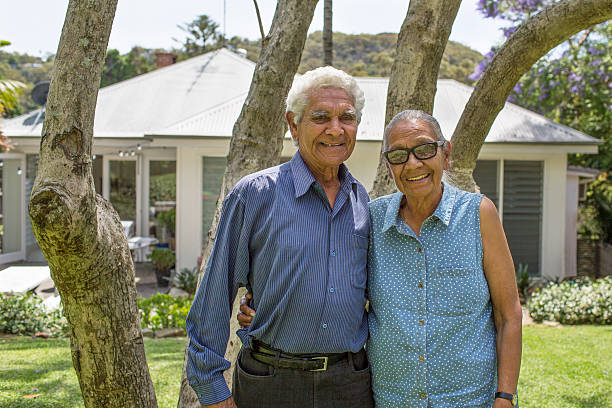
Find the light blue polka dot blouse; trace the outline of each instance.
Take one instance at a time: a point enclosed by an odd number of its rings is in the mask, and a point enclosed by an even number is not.
[[[418,407],[492,407],[497,384],[495,334],[489,290],[482,268],[483,251],[480,230],[479,204],[483,196],[459,190],[445,183],[442,198],[435,212],[423,224],[418,237],[399,215],[402,193],[397,193],[379,198],[370,203],[372,225],[368,262],[368,290],[370,300],[368,354],[372,369],[374,395],[377,408]]]

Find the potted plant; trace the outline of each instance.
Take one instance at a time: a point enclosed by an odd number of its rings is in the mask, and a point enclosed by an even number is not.
[[[167,286],[170,275],[170,270],[174,267],[176,259],[173,251],[168,248],[154,248],[149,256],[148,256],[153,265],[155,270],[156,278],[158,285],[163,286]]]
[[[171,210],[165,211],[158,214],[156,218],[158,225],[164,230],[170,234],[168,241],[170,249],[175,250],[175,231],[176,213],[176,209],[172,208]]]

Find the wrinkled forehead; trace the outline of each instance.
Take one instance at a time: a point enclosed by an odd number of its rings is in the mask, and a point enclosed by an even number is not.
[[[436,135],[430,124],[423,120],[416,119],[410,118],[412,119],[403,119],[394,124],[390,130],[388,139],[389,145],[393,140],[401,138],[422,139],[426,140],[431,139],[436,140]]]

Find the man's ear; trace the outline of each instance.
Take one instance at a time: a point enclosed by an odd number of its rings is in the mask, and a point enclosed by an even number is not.
[[[293,140],[297,142],[297,126],[294,121],[295,115],[293,112],[289,111],[290,112],[287,112],[285,116],[288,123],[288,126],[292,136]]]
[[[451,149],[451,145],[450,141],[446,141],[446,145],[444,151],[443,149],[444,161],[443,169],[445,170],[449,170],[450,168],[450,159]]]

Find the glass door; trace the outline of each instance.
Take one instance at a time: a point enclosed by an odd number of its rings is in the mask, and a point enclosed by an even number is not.
[[[24,161],[22,158],[15,158],[16,155],[6,155],[0,155],[0,264],[3,263],[24,259],[25,254],[24,249],[24,193],[23,195]]]
[[[136,160],[109,160],[109,181],[110,185],[109,192],[109,200],[117,212],[127,231],[129,236],[136,235],[137,213],[137,187]]]

